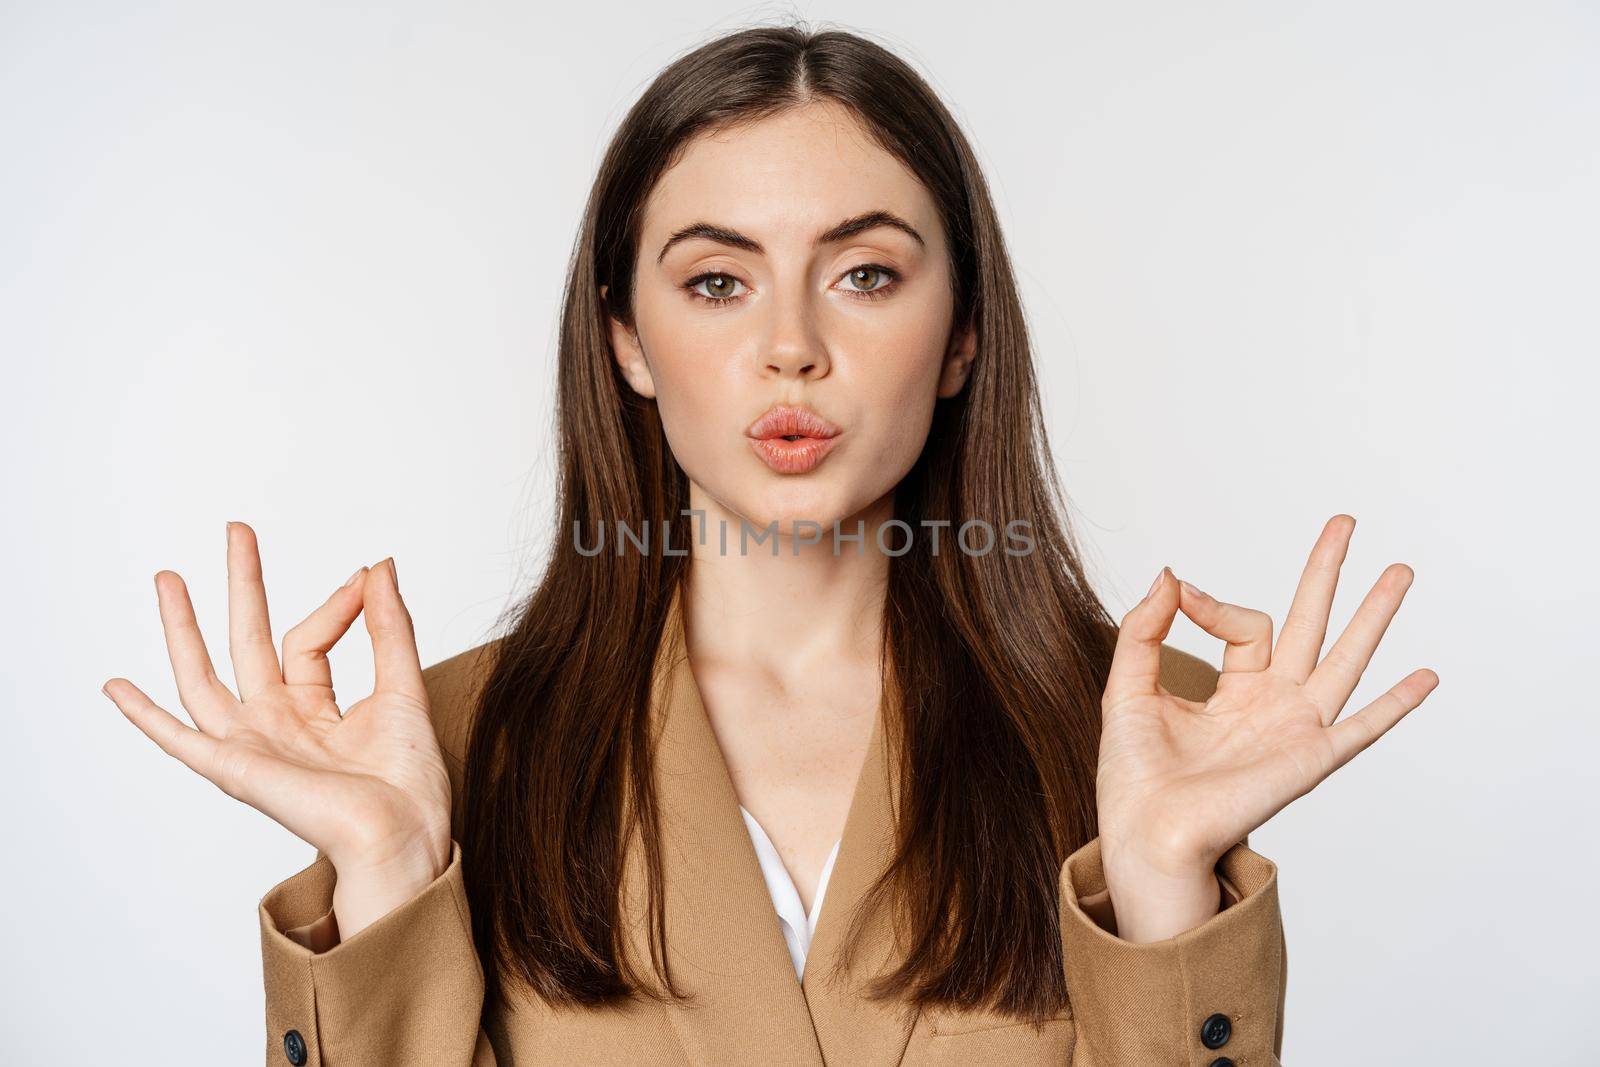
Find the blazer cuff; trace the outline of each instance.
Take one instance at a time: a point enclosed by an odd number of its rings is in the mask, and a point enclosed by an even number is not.
[[[295,1062],[285,1054],[301,1044],[306,1067],[352,1063],[414,1063],[419,1050],[426,1050],[436,1063],[471,1062],[479,1032],[484,990],[482,967],[473,941],[458,841],[452,840],[450,866],[427,887],[347,940],[339,941],[331,903],[337,873],[325,855],[269,891],[258,904],[265,993],[267,1064]]]
[[[1103,871],[1099,836],[1066,858],[1060,875],[1061,923],[1068,994],[1084,1046],[1094,1067],[1207,1067],[1220,1057],[1255,1067],[1277,1064],[1283,984],[1283,933],[1277,893],[1277,865],[1240,843],[1226,851],[1215,866],[1221,889],[1221,911],[1198,926],[1159,942],[1135,943],[1117,938],[1115,916]]]

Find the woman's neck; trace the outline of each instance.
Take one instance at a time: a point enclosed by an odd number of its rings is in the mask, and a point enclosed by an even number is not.
[[[797,539],[788,520],[780,520],[778,537],[756,544],[757,520],[744,520],[752,539],[741,539],[741,520],[691,483],[691,507],[703,512],[704,545],[700,543],[701,519],[696,517],[684,603],[687,642],[697,664],[743,664],[781,681],[805,679],[811,672],[844,661],[876,660],[890,557],[878,549],[877,529],[894,515],[892,494],[838,523],[841,535],[861,534],[860,541],[840,541],[836,552],[831,527],[817,533],[803,526]],[[892,530],[885,537],[890,546],[898,544]]]

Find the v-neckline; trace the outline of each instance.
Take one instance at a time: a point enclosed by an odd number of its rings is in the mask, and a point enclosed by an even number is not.
[[[740,803],[740,812],[751,835],[776,916],[782,926],[798,980],[802,980],[819,914],[826,901],[827,887],[843,838],[835,842],[819,874],[815,894],[808,910],[801,898],[798,886],[770,837],[755,816]]]
[[[772,921],[772,901],[723,756],[688,662],[679,591],[674,590],[657,656],[651,707],[661,713],[651,726],[657,740],[656,785],[662,816],[661,858],[667,883],[667,952],[673,977],[696,1002],[668,1014],[693,1061],[709,1064],[758,1062],[809,1067],[844,1061],[868,1067],[897,1066],[918,1015],[914,1005],[867,998],[864,986],[900,959],[889,917],[878,912],[867,918],[849,970],[842,966],[844,939],[867,889],[886,870],[893,853],[894,767],[883,719],[890,691],[888,678],[839,842],[823,908],[817,918],[801,983],[794,980],[793,962],[779,924]],[[637,923],[632,934],[635,952],[650,960],[648,932]],[[628,875],[628,895],[643,891],[637,862]]]

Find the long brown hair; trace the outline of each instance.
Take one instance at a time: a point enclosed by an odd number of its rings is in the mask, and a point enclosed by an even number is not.
[[[1065,857],[1094,836],[1099,712],[1115,627],[1081,569],[1045,438],[1027,331],[995,210],[972,148],[930,86],[894,53],[856,34],[795,26],[748,28],[701,45],[664,69],[627,114],[607,148],[583,216],[565,293],[558,358],[559,499],[552,552],[536,591],[516,608],[479,695],[467,750],[461,840],[471,913],[491,998],[508,976],[551,1003],[598,1005],[633,994],[680,997],[665,963],[663,894],[648,726],[652,660],[688,558],[659,552],[579,554],[567,534],[626,519],[689,544],[687,480],[667,445],[654,402],[630,390],[610,353],[605,316],[632,325],[632,277],[642,208],[655,184],[693,137],[828,97],[850,108],[883,148],[905,163],[930,190],[949,240],[957,328],[975,325],[978,353],[966,388],[937,405],[925,451],[895,491],[895,516],[919,530],[923,520],[1029,523],[1031,554],[932,552],[923,536],[890,562],[881,655],[899,699],[885,704],[901,761],[895,859],[854,918],[890,906],[909,955],[869,992],[957,1010],[987,1008],[1034,1020],[1059,1012],[1067,1002],[1058,921],[1058,876]],[[627,953],[619,895],[629,831],[637,829],[648,871],[654,988]]]

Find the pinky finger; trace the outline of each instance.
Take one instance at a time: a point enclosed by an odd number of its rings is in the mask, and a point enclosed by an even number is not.
[[[113,678],[103,687],[103,691],[126,717],[165,752],[214,783],[213,770],[217,763],[218,740],[184,723],[154,702],[136,686],[125,679]]]
[[[1425,668],[1413,672],[1356,714],[1329,727],[1327,732],[1334,751],[1334,769],[1338,768],[1369,746],[1419,705],[1439,683],[1437,673]]]

